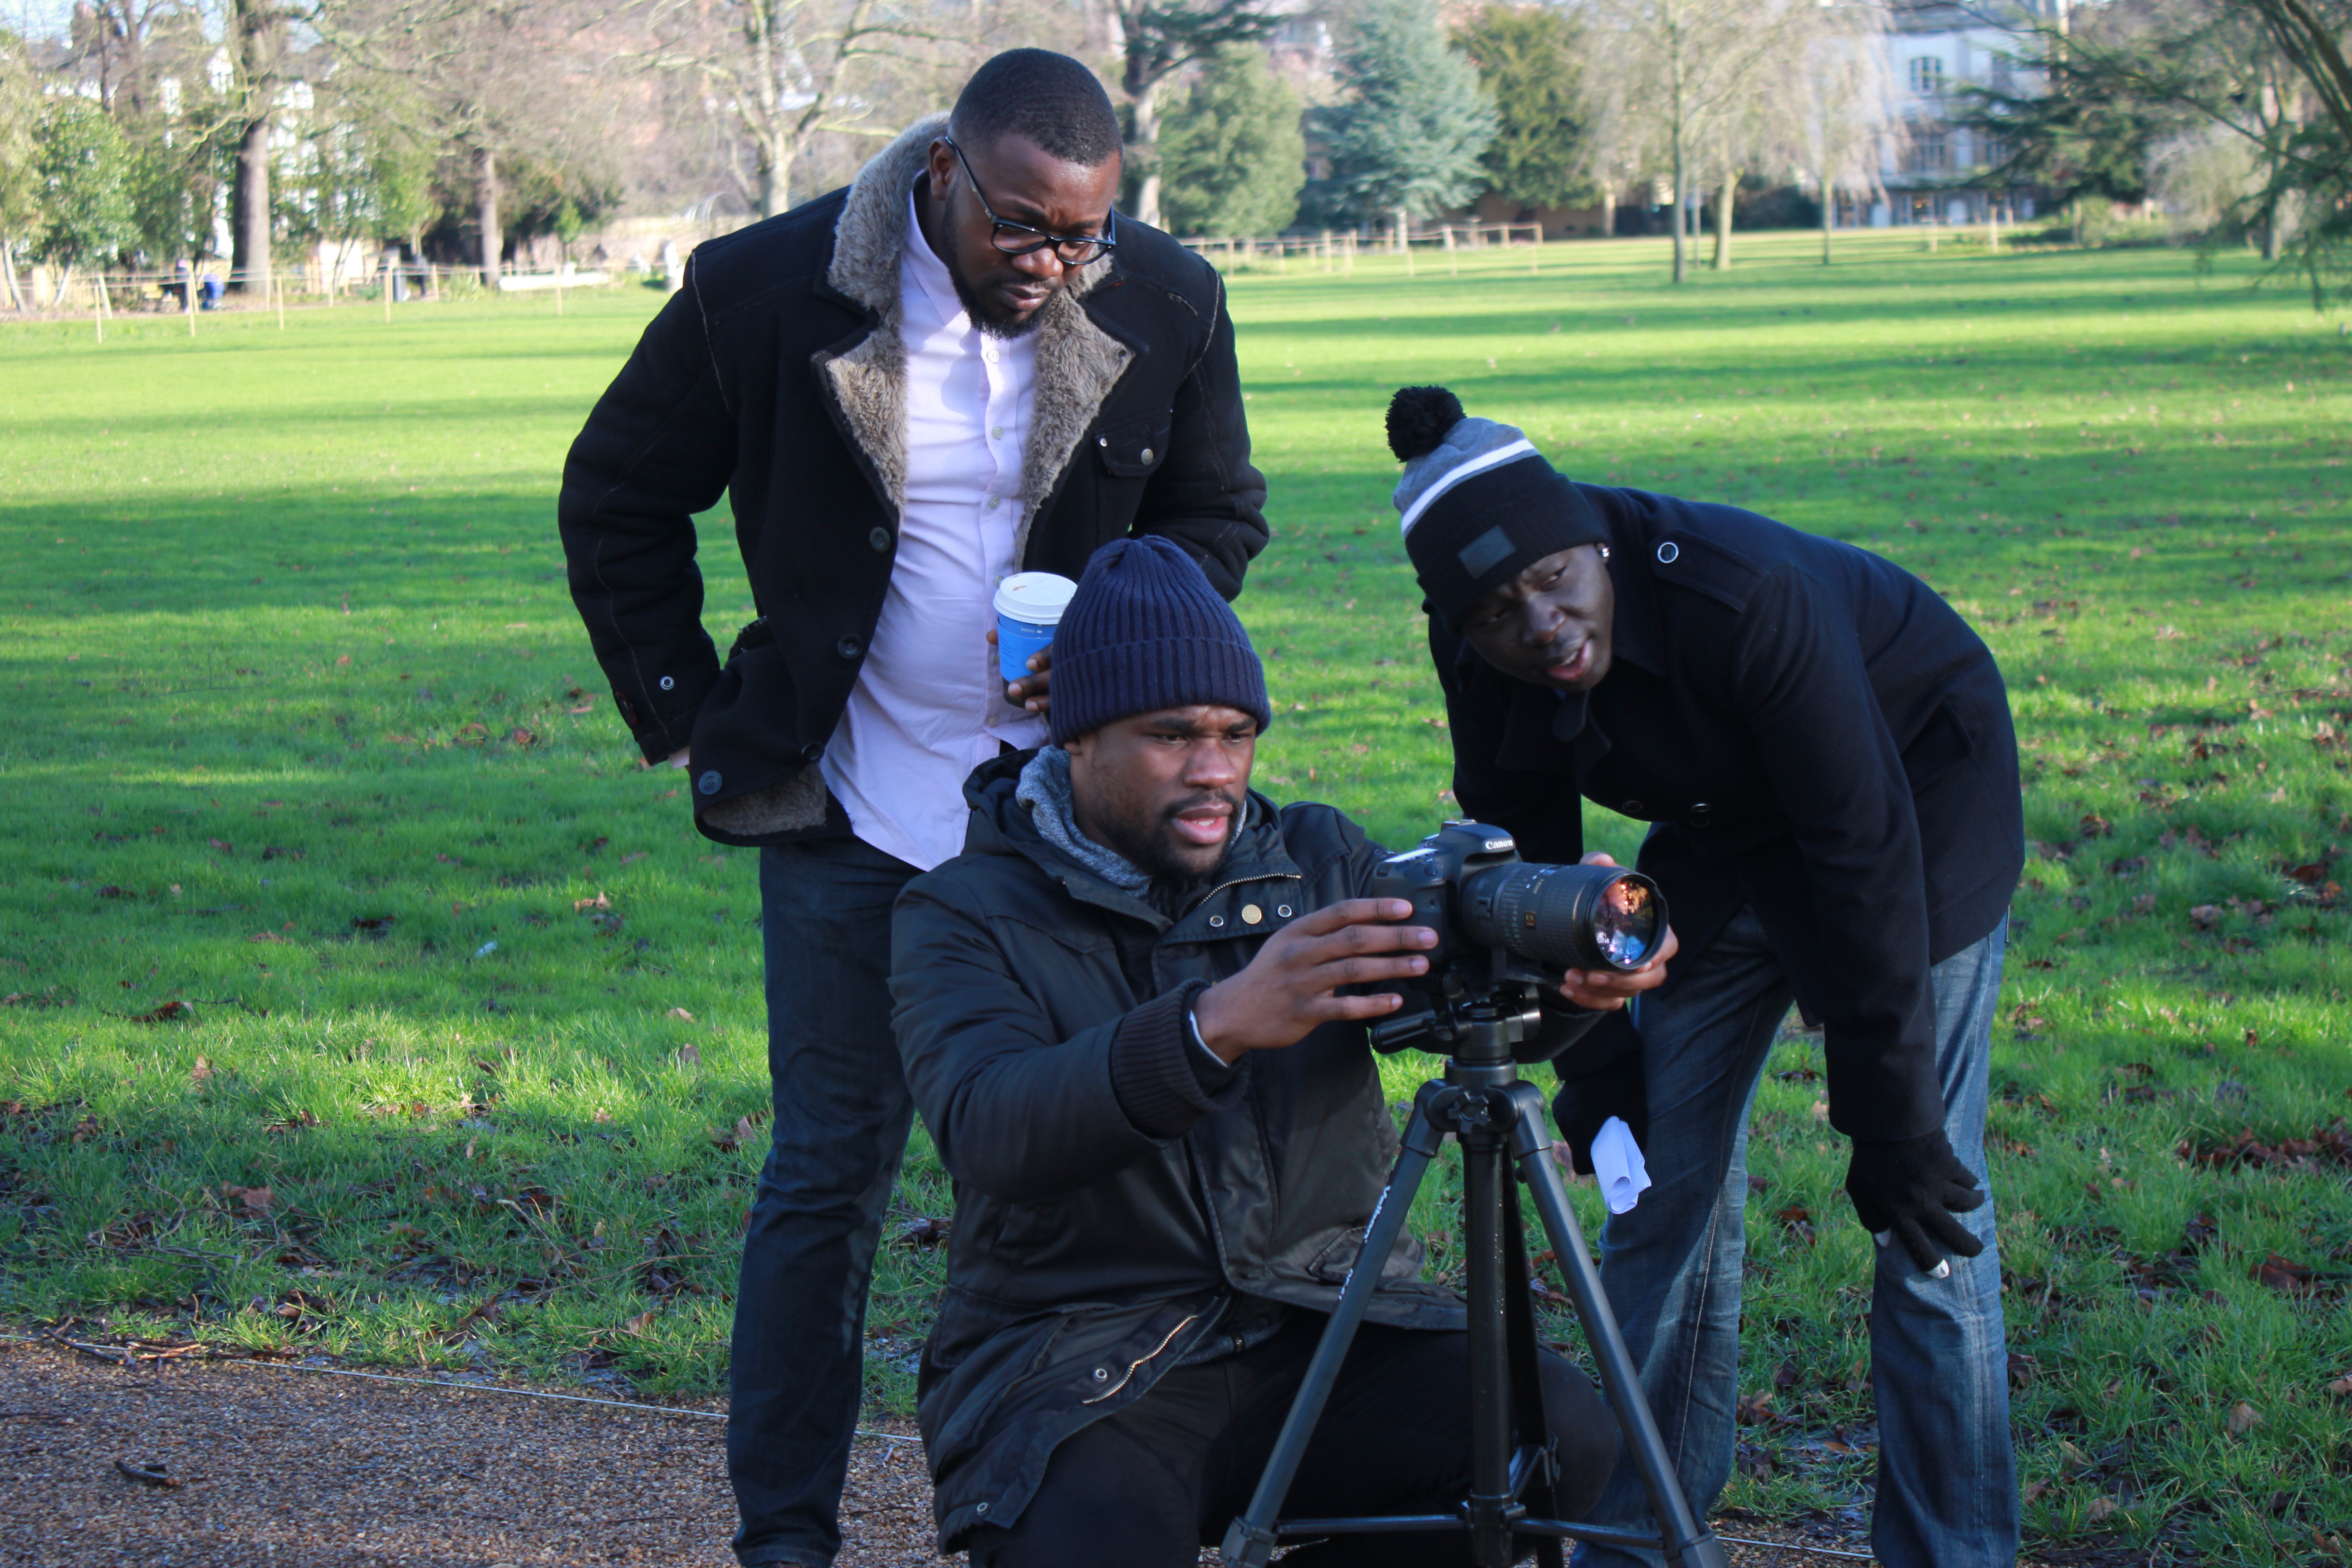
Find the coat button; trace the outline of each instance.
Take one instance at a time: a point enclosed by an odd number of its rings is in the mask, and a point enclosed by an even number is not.
[[[869,545],[877,552],[887,552],[891,545],[891,534],[886,527],[877,526],[870,531],[868,537]]]
[[[700,775],[697,782],[697,787],[699,793],[708,795],[715,795],[722,787],[722,776],[718,771],[707,771]]]
[[[814,763],[821,760],[825,750],[822,743],[811,742],[802,748],[800,754],[804,763]]]
[[[1097,446],[1101,447],[1107,447],[1108,444],[1107,436],[1097,436]]]
[[[1695,803],[1690,809],[1691,816],[1695,820],[1702,822],[1710,816],[1713,808],[1707,802]]]
[[[1146,464],[1152,462],[1154,458],[1154,450],[1148,447],[1141,449],[1139,456],[1140,461]]]
[[[1674,541],[1665,541],[1658,545],[1655,558],[1661,564],[1670,564],[1678,559],[1679,552],[1678,546]]]
[[[1264,910],[1258,905],[1252,903],[1244,906],[1241,912],[1241,918],[1244,923],[1253,926],[1262,922],[1265,918]]]
[[[836,651],[839,657],[845,660],[856,660],[862,654],[862,644],[856,636],[845,636],[839,640],[836,646]]]
[[[1276,912],[1279,917],[1287,918],[1293,913],[1291,906],[1285,904],[1277,906]]]
[[[675,684],[674,677],[665,676],[658,680],[659,689],[665,691],[674,689]]]
[[[1624,802],[1621,809],[1623,815],[1638,817],[1643,816],[1645,811],[1644,804],[1640,799],[1630,799]]]
[[[1209,918],[1207,924],[1213,929],[1223,928],[1225,921],[1222,915],[1213,915]]]

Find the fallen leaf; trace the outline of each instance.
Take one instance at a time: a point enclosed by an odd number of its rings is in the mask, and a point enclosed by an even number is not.
[[[899,1228],[898,1235],[900,1239],[917,1247],[936,1247],[946,1243],[951,1232],[951,1221],[947,1217],[925,1215],[905,1222]]]
[[[2247,1402],[2241,1400],[2231,1405],[2227,1420],[2227,1427],[2231,1436],[2242,1436],[2263,1421],[2263,1415]]]
[[[273,1188],[268,1185],[247,1187],[225,1183],[219,1187],[223,1195],[235,1201],[244,1212],[257,1215],[267,1215],[274,1207],[276,1200]]]
[[[1759,1392],[1738,1395],[1735,1413],[1737,1421],[1742,1425],[1756,1425],[1770,1423],[1774,1418],[1772,1407],[1775,1396],[1771,1392]]]
[[[2352,1376],[2339,1377],[2326,1384],[2326,1392],[2332,1396],[2340,1399],[2352,1399]]]
[[[518,726],[510,731],[509,738],[509,742],[520,747],[526,747],[538,743],[539,738],[534,732],[524,727]]]
[[[2102,1496],[2093,1500],[2086,1508],[2084,1515],[2086,1521],[2095,1523],[2102,1521],[2109,1518],[2119,1510],[2119,1506],[2112,1497]]]
[[[626,866],[648,858],[650,852],[636,852],[623,856],[618,863],[623,866]]]
[[[2312,1270],[2273,1252],[2252,1270],[2252,1278],[2266,1288],[2285,1295],[2304,1295],[2311,1293],[2314,1287]]]
[[[591,910],[609,910],[612,906],[604,891],[601,889],[593,899],[575,900],[572,906],[574,912],[583,912]]]
[[[189,1074],[189,1079],[192,1087],[201,1088],[215,1076],[215,1070],[205,1057],[199,1054]]]
[[[184,1001],[173,999],[165,1002],[147,1013],[131,1016],[130,1021],[152,1024],[168,1021],[192,1016],[194,1009]]]
[[[261,859],[265,861],[282,858],[299,861],[307,858],[306,852],[294,848],[272,846],[265,847],[261,855]]]
[[[698,1047],[692,1044],[688,1044],[680,1048],[677,1054],[677,1060],[684,1067],[698,1068],[701,1066],[701,1058]]]
[[[254,932],[247,939],[249,942],[283,944],[289,940],[278,933],[267,931]]]
[[[688,1022],[695,1021],[694,1016],[689,1011],[681,1006],[676,1006],[668,1010],[667,1016]]]
[[[622,1331],[634,1336],[644,1336],[658,1314],[659,1308],[653,1308],[645,1310],[626,1320],[622,1326]]]

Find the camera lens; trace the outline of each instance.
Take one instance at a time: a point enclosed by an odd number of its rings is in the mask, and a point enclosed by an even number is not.
[[[1606,866],[1548,865],[1520,862],[1475,872],[1463,880],[1461,904],[1466,933],[1479,944],[1500,947],[1529,962],[1557,969],[1633,971],[1650,960],[1666,928],[1664,903],[1654,882],[1638,873]]]

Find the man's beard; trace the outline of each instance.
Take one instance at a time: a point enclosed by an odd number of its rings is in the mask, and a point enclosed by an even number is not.
[[[958,298],[971,321],[983,334],[1002,340],[1020,339],[1041,326],[1053,297],[1051,293],[1025,317],[1008,316],[991,309],[970,286],[951,245],[942,258]]]
[[[1187,800],[1167,809],[1149,827],[1123,823],[1105,826],[1113,841],[1107,846],[1161,884],[1179,890],[1211,882],[1224,872],[1248,810],[1247,797],[1218,794]],[[1227,819],[1226,834],[1214,859],[1205,865],[1183,859],[1165,830],[1166,824],[1182,812],[1205,805],[1210,798],[1230,801],[1234,810]]]

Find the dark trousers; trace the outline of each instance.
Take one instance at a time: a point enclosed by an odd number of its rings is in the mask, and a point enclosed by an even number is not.
[[[744,1242],[732,1341],[727,1460],[741,1521],[734,1547],[740,1563],[829,1565],[840,1545],[837,1511],[863,1387],[864,1308],[880,1227],[910,1127],[911,1105],[890,1026],[887,985],[892,902],[916,868],[855,839],[766,847],[761,868],[774,1131]]]
[[[1076,1432],[1054,1449],[1040,1489],[1011,1528],[982,1527],[966,1539],[972,1568],[1195,1568],[1202,1546],[1214,1544],[1248,1502],[1327,1320],[1301,1313],[1270,1342],[1216,1363],[1172,1370],[1131,1407]],[[1450,1511],[1465,1498],[1470,1470],[1468,1335],[1364,1325],[1359,1331],[1283,1510],[1294,1518]],[[1546,1424],[1558,1438],[1565,1479],[1558,1500],[1566,1516],[1580,1519],[1597,1497],[1616,1452],[1617,1425],[1595,1390],[1568,1362],[1541,1353]],[[1298,1548],[1283,1560],[1297,1568],[1421,1568],[1469,1561],[1467,1532],[1366,1535]]]

